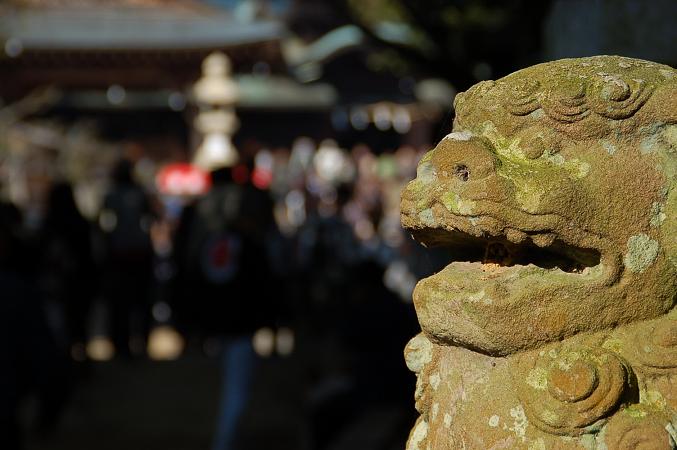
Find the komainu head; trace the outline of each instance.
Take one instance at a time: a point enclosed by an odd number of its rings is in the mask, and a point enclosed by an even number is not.
[[[423,245],[448,247],[452,264],[418,284],[413,296],[423,331],[435,342],[466,347],[494,355],[504,355],[588,331],[597,331],[665,314],[675,306],[677,291],[677,70],[641,60],[610,56],[554,61],[521,70],[497,81],[481,82],[457,97],[453,131],[420,160],[416,179],[409,183],[402,195],[402,223]]]

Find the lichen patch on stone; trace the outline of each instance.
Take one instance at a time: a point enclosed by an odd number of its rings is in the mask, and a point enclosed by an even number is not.
[[[435,373],[431,375],[430,376],[429,380],[431,388],[436,391],[439,386],[441,379],[439,374],[437,373]]]
[[[605,139],[600,141],[601,145],[608,154],[611,155],[615,154],[617,150],[616,146],[608,140]]]
[[[416,381],[414,397],[416,402],[418,402],[423,396],[425,388],[423,380],[421,376],[417,376],[417,380]]]
[[[653,406],[659,409],[665,408],[667,401],[659,391],[653,390],[647,390],[642,397],[642,403],[648,404]]]
[[[558,165],[562,165],[566,162],[564,156],[558,153],[559,154],[551,155],[547,154],[546,158],[554,164],[560,166]]]
[[[546,369],[539,367],[535,367],[537,368],[532,369],[527,376],[526,381],[527,384],[538,390],[543,390],[547,389],[547,385],[548,373]]]
[[[540,107],[529,114],[529,117],[533,118],[531,119],[539,120],[545,117],[545,112]]]
[[[434,167],[430,161],[422,161],[417,168],[417,180],[424,184],[428,184],[433,183],[437,179],[437,175]]]
[[[449,413],[445,413],[443,417],[443,421],[445,428],[450,428],[452,420],[452,418],[450,414]]]
[[[675,75],[674,71],[671,71],[663,69],[659,69],[659,73],[661,73],[666,80],[670,80],[674,78],[675,76]]]
[[[405,362],[410,371],[416,373],[420,373],[426,364],[430,362],[432,358],[432,344],[426,336],[422,334],[419,334],[410,340],[405,349]]]
[[[631,405],[622,411],[624,412],[622,413],[629,415],[630,417],[637,418],[643,418],[647,416],[647,412],[646,409],[642,408],[638,405]]]
[[[406,450],[426,450],[420,446],[425,440],[427,436],[428,430],[428,423],[424,420],[420,420],[416,426],[411,434]]]
[[[659,227],[667,217],[664,211],[664,205],[658,202],[654,202],[652,205],[651,214],[650,225],[653,227]]]
[[[591,167],[589,163],[576,159],[572,159],[565,162],[564,166],[570,173],[574,178],[581,179],[585,177],[589,174]]]
[[[643,154],[648,154],[652,153],[657,150],[659,144],[659,140],[660,136],[657,134],[651,134],[642,140],[640,144],[640,152]]]
[[[445,207],[451,212],[457,214],[465,215],[469,215],[473,214],[473,210],[477,203],[471,200],[465,200],[456,193],[448,192],[442,196],[442,201]]]
[[[674,423],[668,422],[670,423],[666,424],[665,428],[668,433],[669,434],[672,441],[670,444],[674,447],[677,446],[677,430],[673,424]]]
[[[486,296],[486,294],[485,290],[481,290],[481,291],[473,293],[468,294],[467,299],[468,303],[476,303],[481,302],[486,305],[489,305],[493,303],[492,299]]]
[[[514,420],[514,425],[508,429],[513,432],[514,432],[516,436],[524,442],[526,441],[526,432],[528,425],[528,420],[525,413],[523,408],[520,404],[515,407],[510,409],[510,415]]]
[[[427,226],[433,227],[436,225],[436,221],[433,210],[430,208],[428,208],[418,213],[420,214],[418,214],[420,221]]]
[[[500,417],[497,415],[492,415],[489,419],[488,423],[490,427],[494,427],[494,428],[498,426],[500,421]]]
[[[547,448],[543,439],[542,438],[538,438],[537,440],[533,442],[529,445],[528,450],[546,450]]]
[[[602,346],[604,348],[612,351],[616,353],[621,353],[623,346],[623,341],[619,339],[615,338],[610,338],[605,341]]]
[[[443,138],[458,141],[468,141],[472,138],[473,134],[472,132],[465,130],[467,131],[453,132],[448,134]]]
[[[641,273],[643,272],[654,263],[658,255],[660,247],[659,243],[645,234],[641,234],[630,237],[627,243],[627,252],[624,258],[625,267],[633,273]]]

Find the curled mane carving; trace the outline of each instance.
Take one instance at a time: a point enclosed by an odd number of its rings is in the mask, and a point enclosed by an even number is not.
[[[524,116],[540,109],[549,117],[556,121],[566,123],[576,122],[585,118],[591,113],[607,118],[618,120],[629,118],[642,107],[650,97],[655,86],[643,79],[635,78],[629,70],[619,66],[615,72],[597,71],[586,77],[578,75],[566,79],[544,76],[542,80],[530,78],[517,81],[508,79],[499,83],[505,93],[503,106],[511,115]]]

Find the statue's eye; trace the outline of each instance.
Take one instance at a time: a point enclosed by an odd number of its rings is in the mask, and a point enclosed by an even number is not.
[[[464,182],[468,181],[470,174],[470,172],[467,166],[465,165],[460,164],[455,167],[454,171],[454,175],[462,181]]]

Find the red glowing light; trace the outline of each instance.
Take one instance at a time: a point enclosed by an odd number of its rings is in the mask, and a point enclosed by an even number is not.
[[[272,171],[256,167],[254,170],[252,176],[252,183],[258,188],[263,190],[268,188],[272,182],[273,176]]]
[[[211,188],[211,177],[208,173],[197,167],[187,163],[174,163],[165,166],[158,172],[155,179],[156,185],[159,191],[164,194],[181,196],[186,195],[192,196],[205,194]]]

